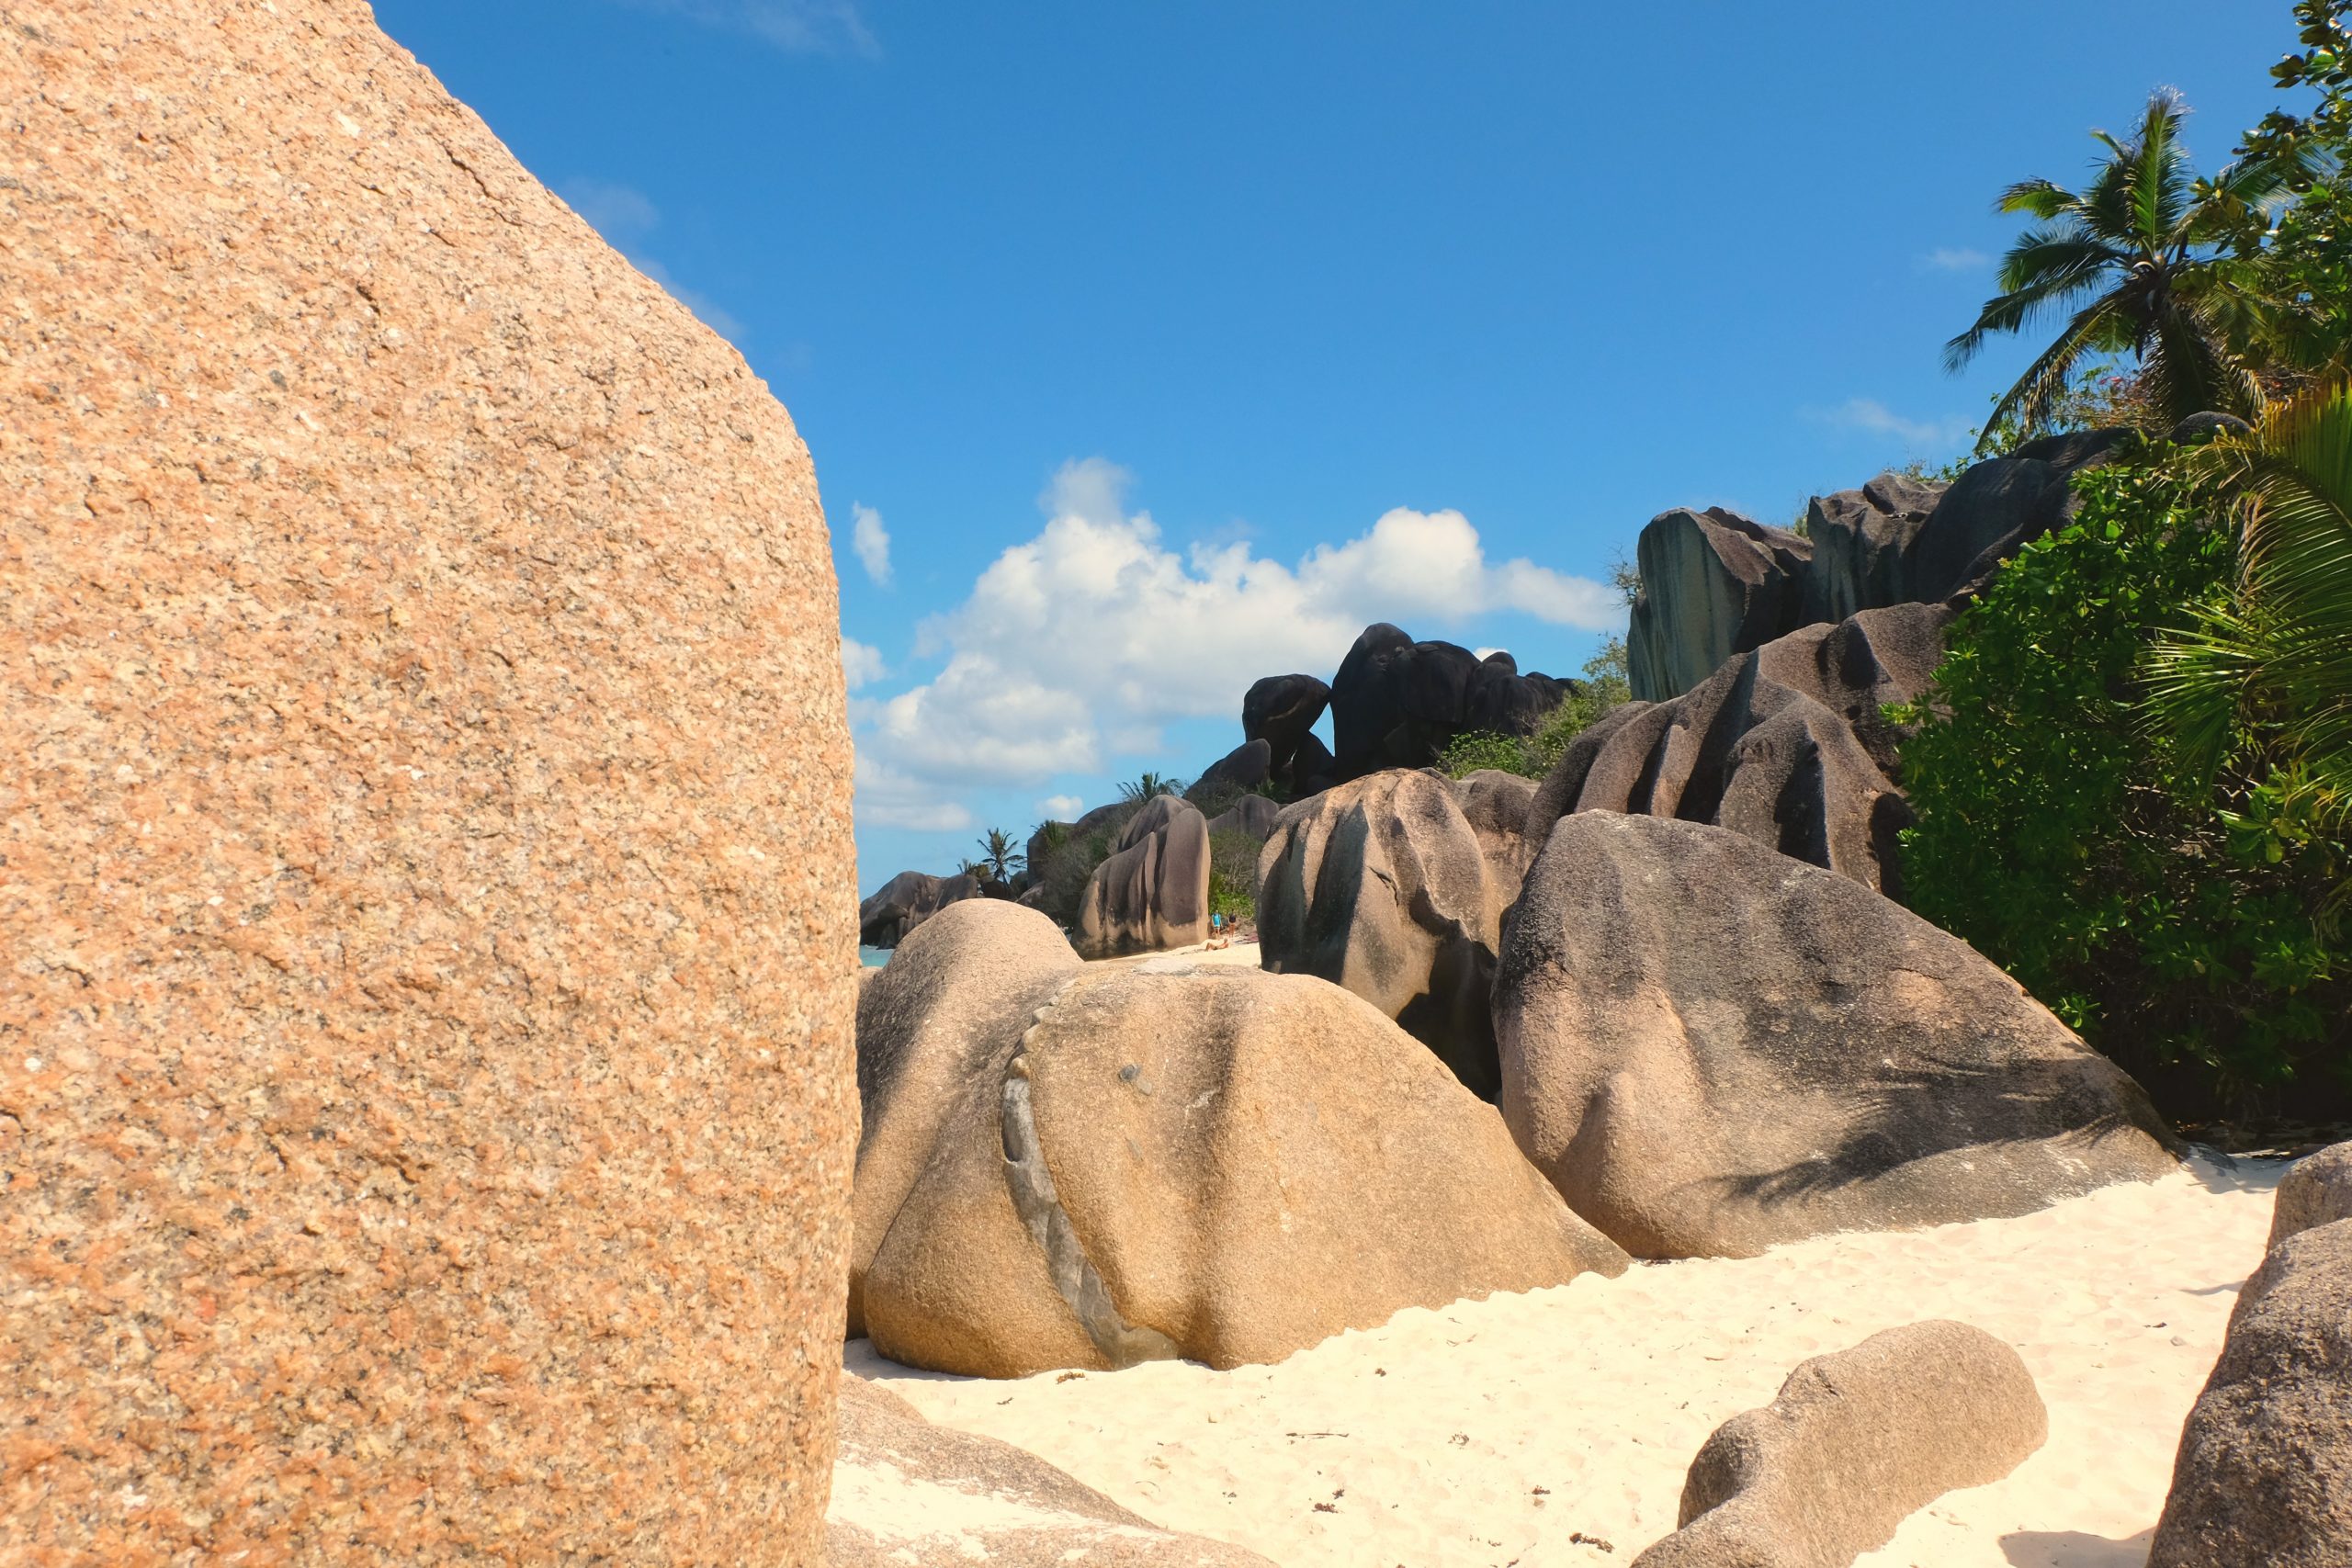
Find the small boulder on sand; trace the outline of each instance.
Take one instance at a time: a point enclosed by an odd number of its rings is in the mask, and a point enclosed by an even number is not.
[[[1931,1321],[1881,1332],[1849,1349],[1802,1362],[1769,1405],[1736,1416],[1711,1435],[1691,1464],[1679,1512],[1679,1529],[1634,1559],[1634,1568],[1845,1568],[1861,1553],[1885,1544],[1906,1517],[1950,1491],[1999,1481],[2042,1446],[2047,1435],[2047,1414],[2031,1377],[2015,1349],[1978,1329],[1957,1322]]]
[[[843,1374],[838,1423],[840,1444],[827,1517],[826,1568],[961,1568],[978,1560],[1005,1568],[1271,1568],[1264,1558],[1227,1543],[1162,1531],[1031,1453],[999,1440],[933,1425],[898,1395],[854,1375]]]
[[[862,1092],[891,1117],[886,1141],[869,1136],[856,1177],[860,1314],[876,1352],[906,1364],[966,1374],[1016,1377],[1056,1367],[1102,1369],[1178,1355],[1220,1367],[1275,1361],[1346,1328],[1378,1325],[1401,1309],[1563,1283],[1587,1269],[1616,1274],[1628,1265],[1623,1252],[1574,1215],[1514,1148],[1500,1121],[1416,1043],[1359,998],[1317,979],[1161,959],[1149,967],[1080,976],[1038,1005],[1026,979],[997,986],[1002,1013],[964,1035],[932,1021],[952,1010],[881,998],[890,971],[870,987],[859,1037]],[[982,987],[944,962],[931,978],[968,1008]],[[933,1031],[937,1043],[917,1050],[891,1035],[914,1021]],[[918,1066],[962,1078],[899,1087],[887,1080]],[[1052,966],[1028,953],[1023,975],[1043,984]],[[969,964],[988,955],[978,944],[950,959]],[[924,954],[912,942],[888,970]],[[992,904],[989,918],[1030,917]]]
[[[1207,821],[1193,805],[1175,795],[1160,795],[1147,804],[1126,822],[1109,858],[1096,868],[1083,892],[1074,932],[1077,948],[1088,959],[1100,959],[1193,945],[1207,941],[1211,850]]]
[[[2261,1564],[2265,1568],[2342,1568],[2352,1550],[2352,1217],[2343,1217],[2352,1172],[2352,1145],[2338,1145],[2300,1164],[2279,1189],[2268,1255],[2241,1292],[2221,1356],[2185,1426],[2167,1502],[2149,1556],[2149,1568],[2206,1568],[2212,1564]]]
[[[1495,993],[1503,1112],[1521,1145],[1585,1217],[1638,1257],[1751,1256],[1776,1243],[1836,1230],[1897,1228],[2022,1213],[2118,1180],[2153,1179],[2177,1168],[2168,1134],[2138,1086],[1966,944],[1854,882],[1788,858],[1730,830],[1665,818],[1586,811],[1558,821],[1506,923]]]

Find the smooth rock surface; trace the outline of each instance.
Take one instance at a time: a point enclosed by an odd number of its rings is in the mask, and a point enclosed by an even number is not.
[[[1515,812],[1523,818],[1525,797],[1486,775],[1472,792],[1487,830],[1475,826],[1453,784],[1432,771],[1388,771],[1343,784],[1284,809],[1260,856],[1257,911],[1261,964],[1271,972],[1317,976],[1363,998],[1430,1047],[1471,1090],[1490,1100],[1499,1087],[1489,1003],[1503,911],[1517,896],[1526,863],[1521,838],[1505,826]]]
[[[1261,795],[1251,794],[1240,796],[1223,813],[1208,821],[1207,827],[1212,839],[1226,832],[1240,832],[1263,842],[1275,829],[1282,808],[1276,802]]]
[[[1633,1568],[1843,1568],[1890,1540],[1905,1517],[1946,1493],[2000,1480],[2042,1446],[2049,1419],[2033,1381],[2015,1348],[1964,1323],[1930,1321],[1883,1331],[1849,1349],[1806,1360],[1792,1371],[1770,1405],[1737,1416],[1712,1434],[1691,1464],[1680,1507],[1680,1529],[1635,1557]]]
[[[854,1374],[843,1374],[839,1416],[840,1445],[828,1517],[826,1568],[963,1568],[978,1560],[1005,1568],[1272,1568],[1262,1557],[1225,1543],[1163,1531],[1035,1456],[999,1440],[933,1425],[899,1396]]]
[[[2352,1545],[2352,1219],[2341,1219],[2288,1234],[2277,1242],[2241,1292],[2221,1357],[2186,1424],[2166,1506],[2148,1559],[2149,1568],[2207,1568],[2212,1564],[2261,1564],[2263,1568],[2341,1568]]]
[[[1646,702],[1667,701],[1701,684],[1734,654],[1757,648],[1803,623],[1806,567],[1814,546],[1793,531],[1760,525],[1719,507],[1702,513],[1681,509],[1661,513],[1644,527],[1636,546],[1642,589],[1632,610],[1627,637],[1628,671],[1633,698]]]
[[[1207,940],[1211,850],[1207,822],[1197,808],[1179,796],[1162,795],[1148,803],[1125,824],[1111,856],[1095,870],[1082,894],[1072,938],[1082,957],[1099,959],[1193,945]]]
[[[2176,1168],[2169,1136],[2137,1086],[1967,945],[1867,889],[1723,829],[1657,818],[1584,811],[1556,823],[1506,922],[1494,994],[1504,1114],[1521,1145],[1583,1215],[1638,1257],[1751,1256],[1776,1243],[1839,1229],[1883,1229],[2022,1213],[2111,1182],[2155,1178]]]
[[[854,1120],[849,1032],[857,980],[848,742],[830,547],[808,457],[788,417],[738,355],[546,191],[353,0],[10,0],[0,45],[0,1167],[14,1178],[0,1211],[0,1385],[7,1390],[0,1557],[28,1563],[806,1562],[822,1554]]]
[[[1891,472],[1882,474],[1860,489],[1813,499],[1807,510],[1807,533],[1814,548],[1804,574],[1802,614],[1806,621],[1836,623],[1866,610],[1913,601],[1906,563],[1913,541],[1937,506],[1946,487]]]
[[[1001,1066],[974,1054],[967,1089],[923,1101],[940,1109],[919,1179],[892,1218],[862,1283],[865,1320],[876,1351],[903,1364],[973,1375],[1013,1378],[1053,1368],[1102,1369],[1179,1356],[1220,1367],[1275,1361],[1345,1329],[1382,1324],[1400,1309],[1565,1282],[1581,1271],[1622,1272],[1624,1255],[1577,1217],[1518,1154],[1502,1124],[1420,1046],[1358,998],[1317,979],[1162,957],[1141,967],[1086,975],[1060,987]],[[864,1036],[860,1053],[912,1058]]]

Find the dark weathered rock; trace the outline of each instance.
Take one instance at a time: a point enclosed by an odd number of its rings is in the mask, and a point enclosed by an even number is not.
[[[1949,1491],[1989,1483],[2008,1474],[2047,1440],[2047,1413],[2029,1372],[2015,1349],[1978,1329],[1957,1322],[1930,1321],[1881,1332],[1849,1349],[1807,1360],[1793,1371],[1770,1405],[1737,1416],[1712,1434],[1690,1468],[1679,1514],[1679,1529],[1635,1557],[1633,1568],[1847,1568],[1859,1555],[1886,1544],[1905,1518]]]
[[[2199,444],[2222,434],[2245,435],[2252,434],[2253,426],[2245,419],[2227,413],[2210,412],[2193,414],[2179,422],[2166,435],[2165,440],[2177,445]]]
[[[1306,739],[1330,702],[1330,688],[1320,679],[1305,673],[1261,678],[1245,694],[1242,712],[1243,733],[1248,740],[1266,740],[1270,749],[1269,768],[1276,777],[1289,776],[1301,742]]]
[[[1273,832],[1282,808],[1273,801],[1262,795],[1241,795],[1222,814],[1209,820],[1208,829],[1212,839],[1225,832],[1241,832],[1262,842]]]
[[[1947,491],[1933,514],[1915,538],[1905,567],[1912,599],[1921,602],[1945,602],[1972,592],[1998,564],[2064,522],[2069,507],[2071,467],[2033,457],[2011,457],[1991,459],[1969,468]]]
[[[1270,972],[1316,975],[1361,996],[1430,1047],[1468,1088],[1490,1100],[1498,1087],[1489,1001],[1502,912],[1517,896],[1526,860],[1520,837],[1503,825],[1525,805],[1507,786],[1486,783],[1476,792],[1487,831],[1475,828],[1450,782],[1433,771],[1398,770],[1344,784],[1283,811],[1261,856],[1257,908],[1261,964]]]
[[[1521,675],[1507,653],[1481,660],[1471,650],[1442,641],[1416,642],[1395,626],[1380,623],[1364,629],[1343,661],[1331,685],[1336,781],[1351,780],[1385,769],[1423,767],[1435,762],[1450,741],[1473,731],[1527,736],[1576,687],[1540,672]]]
[[[1257,790],[1268,784],[1272,776],[1272,747],[1262,739],[1250,739],[1203,772],[1185,792],[1185,798],[1197,803],[1212,801],[1237,791]]]
[[[989,893],[978,879],[968,874],[944,877],[910,870],[897,874],[859,906],[860,943],[877,948],[895,948],[906,936],[941,908],[962,900],[986,897]]]
[[[1806,525],[1814,550],[1804,574],[1803,617],[1809,622],[1838,622],[1865,610],[1905,603],[1913,598],[1906,572],[1908,551],[1915,537],[1939,502],[1946,487],[1885,472],[1858,490],[1815,498],[1809,505]]]
[[[2186,1423],[2168,1498],[2149,1556],[2149,1568],[2209,1568],[2217,1564],[2288,1568],[2343,1568],[2352,1539],[2352,1219],[2339,1219],[2284,1235],[2241,1292],[2220,1359]]]
[[[2114,1181],[2154,1178],[2175,1168],[2169,1136],[2132,1079],[2088,1047],[1973,949],[1854,882],[1792,861],[1736,832],[1658,818],[1582,811],[1558,820],[1506,919],[1494,995],[1504,1114],[1522,1147],[1584,1216],[1641,1257],[1749,1256],[1772,1244],[1833,1230],[1897,1228],[2025,1213]]]
[[[2267,1246],[2275,1248],[2289,1236],[2301,1231],[2352,1217],[2352,1143],[2341,1143],[2319,1151],[2297,1162],[2286,1174],[2275,1195],[2273,1223]]]
[[[1402,1308],[1560,1283],[1585,1270],[1623,1271],[1624,1255],[1573,1214],[1511,1145],[1507,1131],[1421,1047],[1359,998],[1316,979],[1163,958],[1137,967],[1080,976],[1036,1010],[1026,994],[1005,994],[1010,1019],[983,1024],[989,1049],[964,1054],[967,1080],[953,1092],[907,1098],[938,1111],[930,1127],[903,1123],[915,1185],[895,1210],[861,1283],[864,1319],[876,1350],[903,1363],[972,1375],[1019,1376],[1055,1367],[1105,1368],[1178,1355],[1221,1367],[1278,1359],[1344,1329],[1375,1326]],[[919,1055],[861,1032],[860,1058],[914,1063]],[[1001,1052],[1001,1032],[1025,1026],[1017,1052]]]
[[[1806,566],[1814,547],[1804,536],[1715,508],[1702,513],[1685,509],[1662,513],[1644,528],[1636,548],[1642,590],[1632,610],[1627,643],[1631,693],[1638,700],[1662,702],[1705,682],[1731,655],[1754,649],[1804,623]]]
[[[1900,735],[1883,715],[1883,705],[1918,697],[1940,657],[1940,632],[1951,614],[1941,606],[1905,605],[1861,613],[1843,623],[1808,627],[1728,660],[1701,686],[1668,703],[1623,705],[1572,742],[1535,793],[1527,811],[1526,838],[1539,845],[1551,822],[1570,812],[1599,810],[1670,817],[1718,825],[1879,890],[1899,890],[1897,835],[1911,817],[1892,777]]]
[[[1153,798],[1126,821],[1110,857],[1096,868],[1083,893],[1072,935],[1080,953],[1091,959],[1164,950],[1205,942],[1208,932],[1208,892],[1211,852],[1206,820],[1195,807],[1178,796],[1163,795]]]
[[[1309,733],[1301,740],[1294,755],[1289,783],[1293,798],[1303,798],[1329,788],[1340,781],[1336,760],[1318,736]]]
[[[840,1447],[827,1517],[826,1568],[966,1568],[978,1560],[1004,1568],[1272,1568],[1263,1558],[1222,1542],[1162,1531],[1031,1453],[996,1439],[933,1425],[899,1396],[854,1375],[842,1375],[838,1422]]]

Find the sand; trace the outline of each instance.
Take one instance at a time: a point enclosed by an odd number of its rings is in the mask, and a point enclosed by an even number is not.
[[[1921,1230],[1820,1237],[1753,1258],[1640,1265],[1624,1277],[1403,1314],[1377,1330],[1345,1334],[1277,1365],[1219,1372],[1187,1362],[996,1382],[910,1371],[852,1342],[845,1364],[895,1390],[933,1419],[1026,1448],[1157,1524],[1245,1545],[1290,1568],[1543,1568],[1623,1562],[1672,1528],[1687,1462],[1715,1425],[1768,1401],[1796,1362],[1902,1323],[1943,1316],[1974,1324],[2018,1348],[2051,1410],[2050,1442],[2004,1482],[1948,1495],[1909,1519],[1888,1547],[1860,1560],[1874,1568],[2139,1568],[2164,1497],[2182,1423],[2218,1353],[2238,1286],[2259,1262],[2281,1163],[2200,1156],[2164,1181],[2111,1188],[2029,1216]]]

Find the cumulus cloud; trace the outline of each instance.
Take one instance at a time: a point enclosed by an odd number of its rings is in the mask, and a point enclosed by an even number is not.
[[[1916,420],[1900,415],[1875,400],[1856,397],[1825,416],[1830,423],[1875,434],[1894,436],[1919,446],[1949,446],[1968,439],[1973,428],[1966,418],[1957,416],[1938,420]]]
[[[890,536],[878,512],[861,503],[853,502],[853,547],[870,580],[879,585],[887,586],[891,582]]]
[[[842,664],[848,690],[854,691],[868,683],[886,677],[888,672],[879,649],[844,636],[842,641]]]
[[[582,177],[564,181],[558,188],[566,202],[633,265],[715,331],[733,342],[745,335],[742,322],[707,296],[680,283],[660,261],[644,253],[639,242],[660,223],[660,210],[642,192],[624,184]]]
[[[789,52],[854,55],[871,58],[879,56],[880,46],[854,0],[621,0],[638,9],[678,14],[701,24],[752,35]]]
[[[1987,270],[1992,265],[1993,258],[1984,252],[1970,248],[1939,247],[1920,258],[1921,265],[1929,270],[1957,273],[1978,273]]]
[[[961,832],[974,825],[973,814],[960,802],[944,796],[933,785],[899,773],[860,749],[854,763],[854,809],[857,822],[871,826],[923,831]]]
[[[1083,812],[1084,803],[1082,797],[1072,795],[1055,795],[1036,802],[1037,808],[1047,820],[1073,820]]]
[[[1503,610],[1593,631],[1622,624],[1623,600],[1609,587],[1519,559],[1487,560],[1476,531],[1459,512],[1392,509],[1354,540],[1316,547],[1294,566],[1255,555],[1246,540],[1171,550],[1148,514],[1125,511],[1126,473],[1112,463],[1091,459],[1065,465],[1041,501],[1048,521],[1035,537],[1004,550],[981,574],[961,606],[918,627],[917,655],[945,658],[938,677],[872,707],[865,742],[912,777],[1027,781],[1102,768],[1108,754],[1147,754],[1159,745],[1159,726],[1176,718],[1230,714],[1251,680],[1272,669],[1332,670],[1367,623],[1390,619],[1425,636]]]

